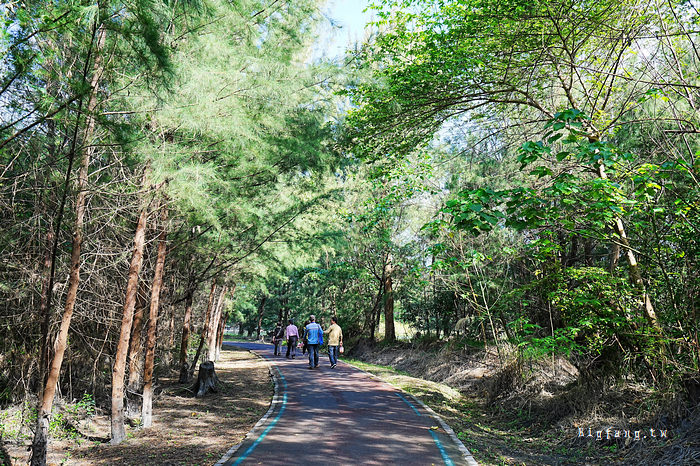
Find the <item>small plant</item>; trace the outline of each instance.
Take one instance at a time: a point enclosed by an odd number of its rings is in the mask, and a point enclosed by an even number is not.
[[[84,410],[85,414],[90,417],[94,416],[96,411],[96,406],[94,398],[91,394],[85,393],[82,397],[80,401],[74,405],[79,411],[80,409]]]

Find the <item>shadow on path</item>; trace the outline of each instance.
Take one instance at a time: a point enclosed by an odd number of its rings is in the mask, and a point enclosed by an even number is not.
[[[219,464],[259,464],[274,465],[303,464],[307,465],[454,464],[473,464],[465,454],[463,445],[442,428],[440,422],[409,396],[361,371],[341,362],[336,369],[330,369],[328,359],[323,358],[318,369],[308,369],[308,358],[289,359],[272,355],[272,346],[256,343],[235,343],[268,359],[277,378],[278,388],[272,407],[265,419],[253,430],[231,458]]]

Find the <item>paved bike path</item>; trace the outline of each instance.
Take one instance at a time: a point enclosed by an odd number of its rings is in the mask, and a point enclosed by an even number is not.
[[[253,464],[274,465],[386,465],[390,464],[413,465],[439,465],[476,464],[463,445],[441,427],[441,423],[422,406],[409,396],[361,371],[341,362],[332,370],[326,357],[321,357],[319,367],[312,370],[308,368],[308,358],[297,354],[296,360],[273,355],[273,346],[256,343],[234,343],[265,357],[271,364],[278,385],[271,409],[239,446],[228,453],[218,464],[223,465]]]

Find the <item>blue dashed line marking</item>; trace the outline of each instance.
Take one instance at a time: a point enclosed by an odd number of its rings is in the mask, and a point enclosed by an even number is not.
[[[437,435],[433,430],[429,430],[430,433],[435,443],[439,450],[443,460],[446,466],[454,466],[454,464],[449,457]],[[397,396],[413,409],[413,411],[419,416],[423,416],[412,403],[399,393],[396,393]]]
[[[396,393],[397,396],[402,400],[409,406],[413,409],[413,410],[418,416],[422,416],[422,414],[417,410],[415,406],[411,403],[403,396],[399,393]]]
[[[446,466],[454,466],[454,464],[449,457],[443,446],[438,438],[437,434],[431,430],[430,429],[430,433],[439,450],[444,462]]]

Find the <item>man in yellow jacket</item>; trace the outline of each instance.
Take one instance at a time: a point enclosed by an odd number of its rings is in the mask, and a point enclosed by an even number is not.
[[[339,350],[343,343],[343,336],[341,327],[337,323],[337,317],[331,317],[331,325],[324,333],[328,333],[328,354],[332,369],[337,366]]]

